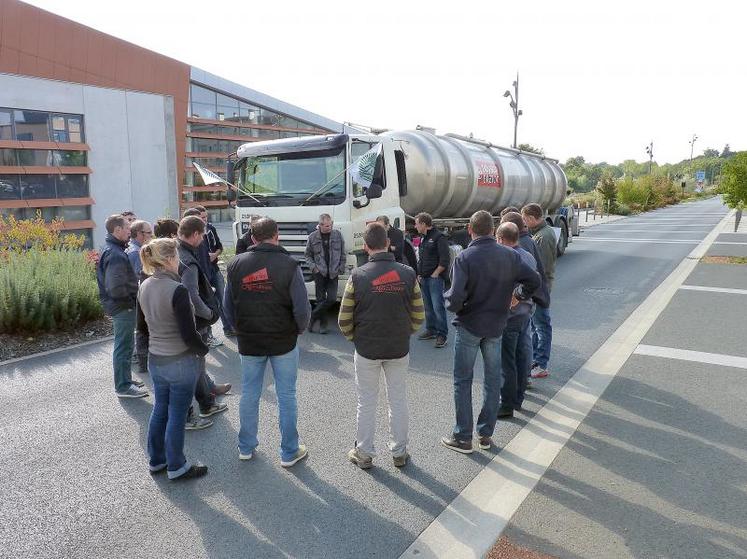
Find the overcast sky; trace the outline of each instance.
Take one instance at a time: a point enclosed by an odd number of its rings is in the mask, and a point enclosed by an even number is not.
[[[646,160],[645,146],[652,140],[657,163],[677,162],[690,156],[689,139],[696,133],[695,154],[709,147],[721,150],[727,142],[732,150],[747,149],[747,36],[744,27],[747,10],[740,1],[592,1],[472,2],[382,1],[375,2],[274,0],[266,2],[131,0],[127,2],[32,0],[32,4],[336,120],[394,129],[407,129],[419,124],[434,127],[440,132],[470,133],[504,146],[512,144],[514,119],[504,94],[520,71],[520,102],[519,141],[542,147],[548,155],[562,159],[581,154],[588,161],[618,163],[626,159]]]

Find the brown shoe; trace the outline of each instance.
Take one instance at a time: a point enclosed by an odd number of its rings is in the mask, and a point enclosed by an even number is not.
[[[212,393],[217,396],[221,396],[227,394],[231,390],[232,386],[229,382],[224,384],[215,384]]]
[[[479,439],[479,448],[483,450],[488,450],[492,447],[493,443],[492,438],[488,436],[480,436]]]
[[[399,468],[404,467],[407,463],[410,456],[409,453],[405,452],[404,454],[397,456],[393,456],[393,462],[394,466]]]
[[[461,441],[457,439],[452,435],[450,436],[441,438],[441,444],[446,447],[457,452],[464,454],[471,454],[473,451],[472,441]]]
[[[428,340],[436,338],[435,334],[431,332],[426,330],[419,335],[417,337],[418,340]]]
[[[447,338],[444,336],[440,335],[436,337],[436,341],[434,347],[437,348],[442,348],[446,346],[447,344]]]

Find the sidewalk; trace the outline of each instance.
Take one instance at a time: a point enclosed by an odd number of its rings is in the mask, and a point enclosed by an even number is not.
[[[743,413],[747,394],[747,349],[744,332],[747,303],[747,263],[713,263],[713,257],[724,257],[724,261],[740,262],[747,248],[747,229],[743,224],[735,234],[733,214],[702,258],[687,277],[535,489],[510,522],[503,536],[517,545],[559,557],[622,557],[743,558],[747,556],[747,505],[743,491],[747,484],[747,416]]]

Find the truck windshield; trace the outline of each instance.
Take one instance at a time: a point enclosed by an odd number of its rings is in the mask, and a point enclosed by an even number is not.
[[[238,186],[240,190],[238,205],[244,207],[264,205],[269,206],[328,205],[336,205],[345,201],[344,147],[330,151],[292,153],[268,156],[248,157],[240,168]],[[252,194],[254,199],[247,194]]]

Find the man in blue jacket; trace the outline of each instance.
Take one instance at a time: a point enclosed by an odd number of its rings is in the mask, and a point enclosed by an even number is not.
[[[114,332],[113,366],[115,390],[119,398],[139,398],[148,396],[148,392],[140,388],[144,383],[132,380],[131,369],[136,314],[135,307],[138,289],[138,279],[125,252],[130,236],[130,225],[122,215],[111,215],[105,222],[107,233],[106,241],[97,266],[97,281],[101,303],[106,314],[112,317]]]
[[[451,435],[440,439],[443,445],[455,451],[466,454],[472,453],[473,424],[472,401],[472,382],[474,365],[478,350],[482,352],[484,367],[483,404],[477,422],[480,449],[490,449],[497,416],[502,376],[500,358],[500,338],[507,322],[510,306],[529,299],[540,284],[540,276],[524,262],[516,251],[498,244],[493,236],[493,217],[482,209],[471,216],[468,230],[472,239],[467,248],[458,255],[453,264],[451,289],[445,294],[448,309],[456,314],[454,322],[456,329],[454,357],[454,397],[456,412],[456,424]]]

